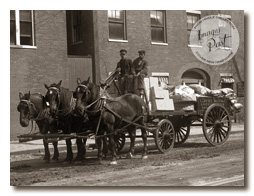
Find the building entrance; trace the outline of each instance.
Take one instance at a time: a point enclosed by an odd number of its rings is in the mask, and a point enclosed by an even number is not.
[[[210,88],[210,77],[208,73],[201,69],[196,68],[192,68],[184,72],[181,77],[182,81],[182,83],[187,85],[192,84],[199,84],[208,88]]]

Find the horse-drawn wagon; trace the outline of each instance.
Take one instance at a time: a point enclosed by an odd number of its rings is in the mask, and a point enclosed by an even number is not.
[[[76,102],[76,108],[82,115],[87,114],[93,115],[98,114],[91,128],[87,128],[85,132],[66,134],[61,133],[35,134],[28,134],[19,136],[20,141],[25,141],[33,139],[45,139],[49,142],[55,141],[61,139],[72,139],[103,138],[113,136],[116,147],[119,152],[124,146],[127,135],[131,138],[131,146],[130,151],[133,150],[133,138],[136,135],[128,131],[129,127],[141,128],[142,133],[142,137],[144,141],[144,157],[147,150],[146,143],[146,137],[153,137],[158,150],[163,153],[170,151],[175,145],[184,143],[188,138],[192,125],[198,126],[202,126],[203,132],[206,139],[211,145],[215,146],[223,144],[228,138],[231,130],[231,117],[233,114],[232,104],[230,99],[224,96],[199,96],[194,100],[175,102],[166,95],[166,100],[156,100],[156,89],[162,82],[169,83],[168,74],[153,74],[151,78],[156,78],[157,83],[154,87],[149,83],[141,97],[143,101],[135,100],[141,105],[135,105],[132,109],[130,106],[134,103],[135,99],[131,99],[135,95],[123,96],[127,99],[115,98],[108,98],[104,93],[109,85],[114,81],[115,72],[110,77],[106,79],[105,83],[101,84],[102,89],[98,90],[98,96],[93,100],[82,107],[78,107]],[[113,132],[98,134],[101,128],[101,122],[106,119],[105,112],[114,119],[118,119],[117,123],[119,128],[115,128]],[[88,86],[89,80],[85,83],[78,82],[76,93],[80,93],[80,98],[79,103],[89,100],[89,96],[96,93],[92,93]],[[123,115],[126,109],[121,109],[122,102],[128,102],[129,98],[129,104],[127,107],[129,114]],[[131,118],[130,112],[138,110],[136,115]],[[54,89],[60,98],[59,90],[55,87],[49,87]],[[150,96],[153,90],[154,95]],[[117,107],[119,109],[111,109]],[[95,89],[97,87],[90,87]],[[108,122],[107,126],[110,127]]]

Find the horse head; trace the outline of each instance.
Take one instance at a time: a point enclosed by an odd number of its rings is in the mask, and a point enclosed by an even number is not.
[[[73,96],[76,100],[76,103],[74,111],[77,115],[84,116],[85,114],[86,107],[91,99],[91,83],[89,83],[90,79],[90,77],[88,77],[88,79],[82,82],[79,77],[78,79],[77,77],[77,87],[73,94]]]
[[[27,127],[29,125],[29,121],[35,116],[39,113],[38,112],[34,104],[31,100],[31,95],[29,90],[29,93],[24,94],[20,93],[19,94],[20,101],[17,107],[17,109],[20,113],[20,123],[22,127]]]
[[[44,85],[47,90],[47,92],[45,96],[46,100],[49,104],[50,108],[50,111],[53,117],[54,116],[57,114],[59,105],[60,105],[60,89],[62,80],[57,84],[52,84],[49,86],[46,84],[44,84]]]

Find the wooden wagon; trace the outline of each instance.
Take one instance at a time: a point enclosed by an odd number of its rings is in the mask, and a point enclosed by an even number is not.
[[[155,111],[151,106],[151,103],[148,99],[148,93],[146,89],[142,96],[147,106],[147,109],[145,114],[146,122],[144,128],[146,128],[148,132],[148,137],[153,137],[158,150],[163,153],[170,151],[174,146],[176,144],[181,144],[185,142],[189,136],[192,125],[198,126],[202,126],[203,132],[206,139],[211,145],[215,146],[223,144],[228,139],[231,129],[231,120],[232,112],[230,106],[230,100],[223,97],[213,97],[203,96],[197,97],[196,101],[177,103],[173,103],[175,108],[170,111],[166,110]],[[37,139],[46,139],[49,143],[58,140],[80,138],[94,138],[99,136],[94,135],[94,131],[86,131],[86,134],[64,134],[60,133],[54,134],[45,134],[43,135],[38,133],[34,134],[27,134],[18,136],[21,143],[22,142]],[[119,151],[124,147],[127,135],[125,129],[117,130],[114,135],[115,140],[118,151]],[[158,82],[169,82],[169,75],[164,73],[153,73],[152,77],[158,78]],[[130,122],[125,119],[121,119],[129,125],[136,125],[138,128],[142,126],[134,122]],[[120,114],[115,114],[115,116],[121,118]],[[192,109],[185,109],[185,107],[190,107],[191,105]],[[108,135],[100,136],[101,137],[105,137]],[[137,137],[141,137],[138,134]]]

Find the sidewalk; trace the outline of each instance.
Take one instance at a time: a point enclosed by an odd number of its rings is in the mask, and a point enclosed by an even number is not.
[[[10,144],[10,153],[13,153],[23,151],[31,150],[44,149],[43,143],[42,140],[33,140],[35,141],[31,141],[24,143],[19,143],[19,141],[11,141]],[[231,135],[233,132],[244,131],[244,123],[232,123]],[[203,135],[202,128],[200,127],[191,127],[191,129],[189,137],[195,136],[200,134]],[[66,145],[64,140],[58,142],[58,147],[65,147]],[[87,145],[89,144],[93,144],[96,142],[92,139],[88,139],[87,141]],[[49,148],[53,148],[54,147],[50,144],[49,143]],[[75,140],[73,140],[73,145],[75,142]],[[142,138],[137,138],[137,140],[138,140]],[[140,133],[137,133],[137,135],[140,134]],[[137,131],[139,132],[139,130]]]

